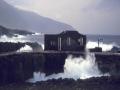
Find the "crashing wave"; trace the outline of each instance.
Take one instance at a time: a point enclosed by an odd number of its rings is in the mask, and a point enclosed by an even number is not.
[[[85,59],[81,57],[79,57],[73,58],[72,56],[68,56],[68,57],[65,61],[64,69],[64,73],[55,74],[48,76],[45,75],[45,73],[38,72],[34,72],[33,76],[34,76],[33,78],[28,80],[28,82],[30,82],[34,83],[38,81],[44,81],[52,79],[56,79],[63,78],[61,79],[69,78],[73,78],[74,80],[81,79],[85,79],[93,77],[109,76],[109,74],[102,74],[102,73],[98,68],[98,66],[96,62],[95,61],[95,55],[90,53],[88,54],[87,55]]]
[[[40,46],[41,44],[43,51],[44,49],[44,45],[45,44],[41,43],[41,39],[44,37],[41,35],[40,36],[34,35],[29,35],[25,36],[17,34],[16,33],[13,37],[9,37],[5,35],[2,35],[0,38],[0,42],[4,42],[17,43],[28,43],[28,42],[32,43],[36,43],[37,42]],[[39,40],[40,38],[40,42]]]
[[[32,52],[33,51],[32,47],[28,46],[30,45],[24,45],[26,46],[22,47],[18,50],[16,51],[19,52]]]
[[[25,36],[21,35],[16,35],[13,37],[9,37],[5,35],[4,35],[0,37],[0,42],[11,42],[15,43],[22,42],[26,42],[26,40],[24,40]]]
[[[35,33],[31,35],[37,35],[37,36],[41,35],[45,35],[42,33]]]
[[[114,43],[108,44],[104,43],[100,43],[100,47],[101,47],[103,51],[111,51],[111,49],[115,46],[116,47],[120,47],[118,45]],[[98,42],[89,41],[86,46],[87,49],[91,49],[97,47],[98,47]]]

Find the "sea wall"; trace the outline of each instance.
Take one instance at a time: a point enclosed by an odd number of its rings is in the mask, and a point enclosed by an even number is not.
[[[22,54],[17,54],[4,56],[0,56],[0,84],[4,84],[16,82],[22,82],[32,77],[33,76],[33,72],[36,71],[38,71],[42,68],[40,67],[44,67],[41,65],[45,65],[42,63],[44,63],[44,59],[42,54],[39,54],[35,53],[37,54],[28,53],[30,54],[26,53],[20,53]]]
[[[38,52],[30,53],[25,52],[27,53],[19,53],[8,55],[1,55],[0,58],[0,85],[7,84],[15,82],[23,82],[27,80],[28,79],[33,77],[33,72],[41,71],[42,72],[46,73],[46,75],[49,75],[55,73],[63,72],[64,70],[65,58],[66,60],[67,56],[71,54],[76,57],[77,55],[77,57],[81,55],[83,58],[84,56],[84,54],[74,53],[50,53]],[[108,73],[108,72],[112,75],[117,76],[115,75],[120,76],[120,55],[110,54],[97,54],[95,55],[96,59],[96,64],[97,62],[98,66],[102,73]]]
[[[0,85],[5,84],[7,84],[15,82],[23,82],[33,77],[33,72],[37,72],[38,71],[46,73],[46,75],[49,75],[55,73],[63,72],[64,70],[65,59],[67,58],[68,54],[62,53],[52,53],[36,52],[23,52],[25,53],[21,52],[22,53],[18,52],[20,53],[12,53],[4,54],[0,54]]]
[[[45,59],[44,68],[44,73],[46,73],[46,75],[52,74],[55,73],[63,72],[64,70],[65,59],[67,58],[67,54],[61,53],[57,54],[59,53],[47,53],[45,54],[44,55]]]
[[[96,56],[96,62],[98,65],[98,66],[102,73],[110,73],[110,75],[115,76],[120,76],[120,54],[116,54],[106,55],[98,55],[100,54],[94,56]]]

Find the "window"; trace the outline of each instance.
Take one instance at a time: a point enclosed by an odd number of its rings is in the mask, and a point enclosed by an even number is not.
[[[71,38],[69,36],[67,39],[67,45],[70,46],[71,44]]]
[[[79,38],[78,41],[82,47],[83,44],[83,38]]]
[[[62,46],[61,48],[62,44],[62,38],[60,37],[58,37],[58,50],[62,51],[61,50]]]
[[[51,41],[50,43],[52,47],[53,46],[55,45],[55,41]]]

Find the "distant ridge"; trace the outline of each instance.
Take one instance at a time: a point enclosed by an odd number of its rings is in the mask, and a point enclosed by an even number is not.
[[[28,30],[34,32],[50,33],[59,33],[64,30],[74,29],[73,28],[73,27],[69,25],[53,20],[45,17],[43,17],[35,13],[31,12],[18,9],[10,5],[3,0],[0,0],[0,25],[1,25],[11,28],[15,28],[23,30]]]
[[[10,29],[2,26],[0,24],[0,36],[5,35],[9,37],[12,37],[18,35],[30,35],[35,33],[32,32],[21,30]]]

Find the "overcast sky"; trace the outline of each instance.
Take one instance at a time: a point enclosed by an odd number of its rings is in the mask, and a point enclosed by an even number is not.
[[[88,34],[86,33],[93,34],[119,34],[120,36],[120,0],[4,0],[11,4],[17,7],[22,9],[27,10],[33,11],[43,16],[51,18],[58,21],[64,22],[68,24],[73,26],[76,29],[82,33]]]

